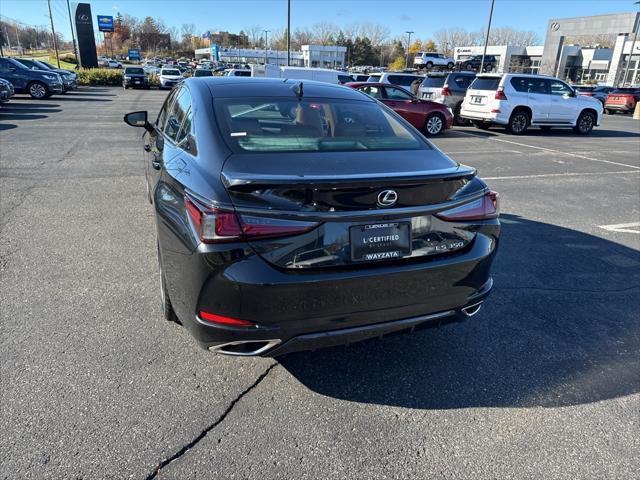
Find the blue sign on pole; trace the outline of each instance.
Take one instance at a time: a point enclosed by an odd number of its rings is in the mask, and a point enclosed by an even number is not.
[[[219,48],[217,44],[212,44],[210,48],[211,50],[211,57],[212,61],[214,61],[219,62],[220,60],[219,52]]]
[[[99,31],[104,32],[113,32],[114,30],[114,23],[113,16],[108,16],[98,15],[97,18]]]
[[[140,50],[138,49],[128,49],[128,54],[129,60],[137,60],[137,61],[141,60],[140,54]]]

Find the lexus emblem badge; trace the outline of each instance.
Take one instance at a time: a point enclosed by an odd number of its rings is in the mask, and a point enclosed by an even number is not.
[[[383,190],[378,194],[377,198],[377,202],[378,206],[383,207],[389,207],[393,206],[397,202],[398,196],[397,192],[394,190]]]

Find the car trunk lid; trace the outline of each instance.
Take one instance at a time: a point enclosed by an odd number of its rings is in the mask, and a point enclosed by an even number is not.
[[[380,261],[409,261],[424,256],[448,253],[463,248],[473,239],[474,233],[461,225],[441,220],[433,215],[437,211],[451,208],[483,193],[474,183],[475,169],[455,164],[436,149],[424,151],[325,152],[305,154],[305,162],[292,164],[296,154],[266,154],[262,155],[240,154],[231,156],[224,165],[222,179],[238,216],[243,223],[293,222],[291,226],[313,224],[313,229],[300,229],[302,233],[271,238],[249,240],[249,244],[263,259],[280,268],[304,269],[353,266]]]

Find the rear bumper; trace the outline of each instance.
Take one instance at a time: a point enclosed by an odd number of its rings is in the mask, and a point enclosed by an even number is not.
[[[604,108],[608,110],[614,110],[620,112],[628,113],[633,111],[635,107],[633,105],[627,104],[605,104]]]
[[[182,322],[205,349],[231,342],[278,340],[278,345],[259,354],[264,355],[280,354],[296,350],[353,342],[420,325],[461,319],[460,309],[484,299],[491,289],[490,269],[498,244],[499,222],[483,225],[472,243],[466,250],[421,262],[409,262],[401,264],[372,265],[359,269],[334,269],[290,272],[273,267],[256,254],[238,251],[200,251],[187,255],[162,252],[163,263],[173,306]],[[196,317],[199,310],[255,322],[257,327],[237,328],[208,323]]]
[[[486,112],[469,110],[463,105],[461,109],[460,116],[466,119],[470,120],[481,121],[491,123],[506,125],[508,122],[508,118],[501,117],[501,113],[493,113],[488,111]]]

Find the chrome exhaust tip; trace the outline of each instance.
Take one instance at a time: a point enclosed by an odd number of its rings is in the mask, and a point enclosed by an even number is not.
[[[281,343],[281,339],[272,339],[270,340],[258,340],[240,341],[228,342],[223,344],[211,346],[208,348],[210,352],[221,354],[235,356],[252,356],[259,355],[267,351]]]
[[[465,316],[470,317],[474,316],[476,314],[480,311],[483,302],[478,302],[480,303],[473,304],[463,308],[461,310]]]

